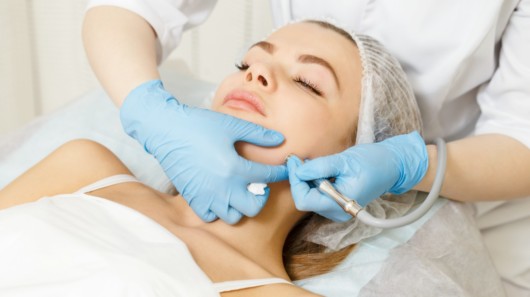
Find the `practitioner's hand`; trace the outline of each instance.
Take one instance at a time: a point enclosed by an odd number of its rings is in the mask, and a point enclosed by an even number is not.
[[[283,143],[283,136],[278,133],[239,119],[223,114],[204,109],[190,107],[180,103],[164,89],[161,80],[153,80],[140,85],[127,96],[120,111],[121,120],[125,131],[143,145],[145,149],[157,159],[175,186],[196,213],[205,221],[212,221],[218,218],[232,224],[237,222],[244,216],[254,216],[261,210],[268,198],[268,190],[262,195],[255,195],[247,191],[247,184],[254,182],[268,183],[287,179],[287,170],[285,166],[269,166],[249,161],[238,155],[234,148],[234,142],[243,141],[263,146],[275,146]]]
[[[401,194],[409,190],[422,180],[428,168],[428,157],[424,140],[416,131],[411,133],[392,137],[378,143],[357,145],[337,154],[309,160],[303,164],[298,158],[291,156],[287,162],[292,193],[297,209],[315,212],[334,221],[347,221],[351,216],[345,213],[336,202],[307,183],[309,181],[322,178],[335,178],[333,185],[339,191],[348,197],[354,199],[363,207],[373,200],[386,193]]]

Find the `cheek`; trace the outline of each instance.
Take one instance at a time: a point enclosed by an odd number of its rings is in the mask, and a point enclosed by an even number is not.
[[[267,148],[261,147],[247,143],[240,143],[236,144],[237,151],[244,157],[252,161],[269,164],[284,164],[286,157],[290,154],[294,154],[303,159],[312,158],[329,153],[331,151],[330,142],[322,141],[332,130],[332,115],[326,108],[316,104],[312,106],[305,104],[301,106],[294,106],[294,104],[284,104],[274,115],[274,119],[268,127],[282,133],[286,139],[280,146]]]
[[[222,86],[219,86],[214,95],[213,99],[211,103],[210,109],[218,112],[221,105],[223,100],[222,98],[224,98],[226,93],[224,93]]]

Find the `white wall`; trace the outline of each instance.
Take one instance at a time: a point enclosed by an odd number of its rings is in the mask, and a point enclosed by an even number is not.
[[[10,1],[4,0],[0,2],[0,132],[16,127],[20,124],[26,122],[34,116],[36,107],[34,101],[28,98],[34,98],[33,68],[32,41],[30,36],[31,28],[29,22],[19,20],[28,20],[30,11],[29,7],[26,2]]]
[[[86,59],[81,40],[81,26],[84,10],[87,0],[0,0],[0,136],[19,127],[39,115],[48,113],[98,86]],[[273,29],[268,0],[219,0],[217,6],[205,24],[186,33],[179,48],[170,56],[171,60],[180,59],[185,61],[194,75],[208,81],[217,82],[227,73],[233,70],[239,52],[250,42],[263,38]]]
[[[269,1],[263,0],[219,0],[216,7],[207,21],[202,25],[185,33],[181,45],[170,57],[170,59],[180,58],[185,60],[198,77],[213,82],[218,82],[230,71],[235,71],[234,65],[243,50],[251,43],[262,39],[272,32],[273,24],[270,9]]]

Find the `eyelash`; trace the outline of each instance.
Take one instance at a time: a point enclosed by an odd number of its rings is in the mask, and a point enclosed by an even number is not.
[[[248,64],[244,62],[239,62],[241,63],[236,63],[235,66],[238,70],[243,71],[247,70],[249,67],[249,65]]]
[[[312,82],[300,76],[296,76],[293,80],[300,85],[305,88],[309,90],[315,94],[319,96],[322,96],[323,94],[318,87]],[[235,64],[235,66],[238,70],[243,71],[247,70],[249,67],[248,63],[243,62]]]
[[[303,87],[309,90],[315,94],[319,96],[322,96],[322,93],[316,85],[312,82],[302,77],[298,76],[294,78],[294,81],[301,85]]]

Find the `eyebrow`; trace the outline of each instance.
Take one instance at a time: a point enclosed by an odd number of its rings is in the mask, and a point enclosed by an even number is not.
[[[276,49],[274,45],[266,41],[260,41],[250,46],[249,50],[250,49],[254,47],[259,47],[265,51],[270,54],[273,54],[275,50]]]
[[[330,63],[323,59],[313,55],[305,54],[298,57],[298,62],[303,63],[318,64],[329,70],[332,74],[338,87],[340,88],[338,77],[334,69],[330,64]],[[276,51],[276,47],[272,43],[265,41],[259,41],[251,46],[249,49],[254,47],[258,47],[262,49],[268,53],[272,55]]]

